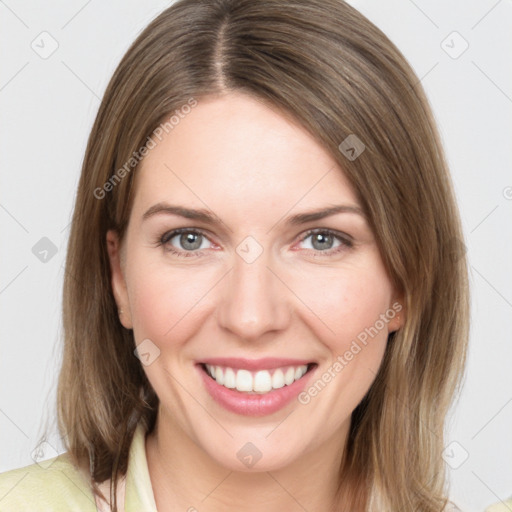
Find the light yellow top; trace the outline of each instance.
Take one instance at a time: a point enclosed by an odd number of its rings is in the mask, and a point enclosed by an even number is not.
[[[511,498],[501,502],[495,504],[489,507],[484,511],[486,512],[508,512],[512,511],[512,496]]]
[[[70,462],[67,452],[54,458],[0,474],[0,512],[94,512],[110,509],[102,500],[96,502],[85,473]],[[157,512],[147,464],[145,448],[145,429],[140,423],[136,429],[130,448],[127,472],[119,487],[121,502],[125,503],[124,512]],[[109,485],[108,481],[100,485],[104,495],[109,499]]]

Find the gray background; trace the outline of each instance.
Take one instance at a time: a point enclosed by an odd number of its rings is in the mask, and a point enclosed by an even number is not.
[[[70,217],[86,140],[105,88],[117,63],[141,29],[170,3],[163,1],[55,1],[47,2],[0,0],[1,73],[0,78],[1,135],[0,200],[0,331],[0,472],[63,452],[54,422],[55,387],[60,361],[60,316],[63,267]],[[385,32],[410,61],[427,92],[443,138],[462,215],[471,270],[472,304],[472,326],[469,361],[464,389],[447,424],[446,460],[450,464],[451,498],[466,512],[480,512],[488,505],[512,495],[512,346],[510,342],[512,311],[511,231],[512,189],[511,161],[512,89],[510,58],[512,43],[512,4],[510,0],[455,1],[397,0],[354,0],[350,2]],[[51,434],[39,452],[34,452],[47,425]]]

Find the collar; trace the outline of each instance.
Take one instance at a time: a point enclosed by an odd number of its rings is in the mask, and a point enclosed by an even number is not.
[[[141,422],[136,427],[130,448],[128,464],[125,483],[125,512],[138,512],[142,511],[149,512],[157,512],[147,461],[145,444],[146,430]]]

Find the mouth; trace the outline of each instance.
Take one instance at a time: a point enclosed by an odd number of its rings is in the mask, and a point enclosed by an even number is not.
[[[245,416],[261,417],[271,415],[290,405],[299,403],[296,399],[314,377],[318,363],[304,359],[270,358],[255,359],[235,358],[214,358],[195,362],[205,390],[216,403],[229,412]]]
[[[223,364],[211,364],[202,362],[198,364],[202,371],[211,379],[224,388],[239,392],[248,395],[264,395],[292,385],[296,382],[302,380],[304,376],[314,370],[319,364],[312,362],[304,364],[284,364],[281,366],[271,365],[275,367],[255,370],[254,369],[240,368]]]

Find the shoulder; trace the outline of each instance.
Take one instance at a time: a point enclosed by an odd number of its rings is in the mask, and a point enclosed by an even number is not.
[[[94,497],[87,481],[85,473],[74,466],[66,453],[51,459],[9,471],[0,474],[0,512],[32,512],[36,511],[53,512],[75,511],[96,512]]]

